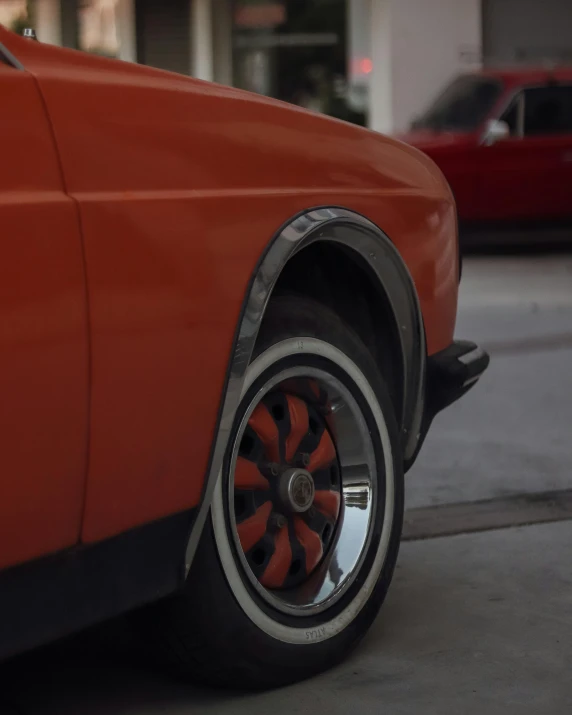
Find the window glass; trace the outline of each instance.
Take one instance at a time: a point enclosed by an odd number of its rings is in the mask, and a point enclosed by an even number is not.
[[[502,92],[502,84],[498,80],[476,75],[462,75],[453,81],[428,109],[425,113],[416,120],[413,128],[422,129],[429,129],[435,131],[453,131],[468,132],[476,130],[481,124],[489,113]]]
[[[235,86],[263,94],[358,124],[366,124],[366,102],[354,102],[348,83],[348,58],[352,56],[353,46],[350,20],[355,20],[356,13],[347,11],[356,1],[340,0],[235,0],[233,4],[233,65]],[[359,56],[356,70],[366,77],[372,72],[371,58]]]
[[[572,133],[572,86],[548,86],[540,88],[533,88],[525,90],[525,111],[524,132],[526,136],[542,136]]]

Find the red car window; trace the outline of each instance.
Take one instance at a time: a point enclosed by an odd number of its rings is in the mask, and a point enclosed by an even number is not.
[[[502,92],[503,86],[500,80],[478,75],[463,75],[456,78],[444,91],[424,114],[415,121],[414,128],[419,129],[428,129],[436,131],[473,131],[480,125],[492,108]]]
[[[572,133],[572,85],[570,86],[549,86],[537,88],[532,88],[525,90],[525,101],[524,130],[525,136],[539,136]]]

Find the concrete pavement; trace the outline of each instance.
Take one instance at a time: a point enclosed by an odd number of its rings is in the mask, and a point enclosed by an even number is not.
[[[458,337],[473,340],[491,349],[491,365],[479,384],[462,400],[437,417],[417,462],[408,477],[406,506],[413,507],[490,498],[520,493],[564,489],[572,487],[572,295],[572,255],[540,256],[529,255],[518,257],[473,257],[465,262],[456,332]]]
[[[439,715],[458,713],[464,715],[568,715],[572,710],[572,570],[570,566],[572,522],[552,524],[403,544],[396,576],[382,613],[362,646],[340,668],[307,682],[278,691],[252,695],[197,690],[136,669],[78,655],[58,663],[45,656],[40,667],[22,668],[21,681],[2,688],[2,696],[17,704],[19,715],[188,715],[196,713],[260,715],[369,714]]]

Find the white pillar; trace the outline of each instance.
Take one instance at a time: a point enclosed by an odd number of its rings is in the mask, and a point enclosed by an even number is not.
[[[191,45],[192,49],[191,70],[191,74],[196,78],[213,82],[214,74],[213,49],[212,8],[211,0],[190,0],[191,4]]]
[[[36,0],[34,4],[34,14],[36,35],[41,43],[56,45],[61,46],[62,42],[61,11],[61,7],[60,0]]]
[[[371,0],[371,48],[372,70],[370,84],[370,98],[369,127],[376,131],[384,133],[392,133],[394,124],[393,89],[393,59],[392,55],[391,8],[392,0]]]
[[[116,11],[119,46],[119,59],[130,62],[137,62],[136,27],[135,0],[117,0],[117,7]]]

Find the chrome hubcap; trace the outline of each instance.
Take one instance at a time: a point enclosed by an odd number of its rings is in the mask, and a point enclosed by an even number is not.
[[[235,439],[230,463],[229,504],[231,531],[243,570],[256,591],[275,608],[295,616],[317,613],[332,605],[350,586],[358,572],[370,542],[375,509],[376,471],[374,451],[365,417],[348,387],[324,370],[308,367],[288,368],[273,377],[252,399],[243,416]]]

